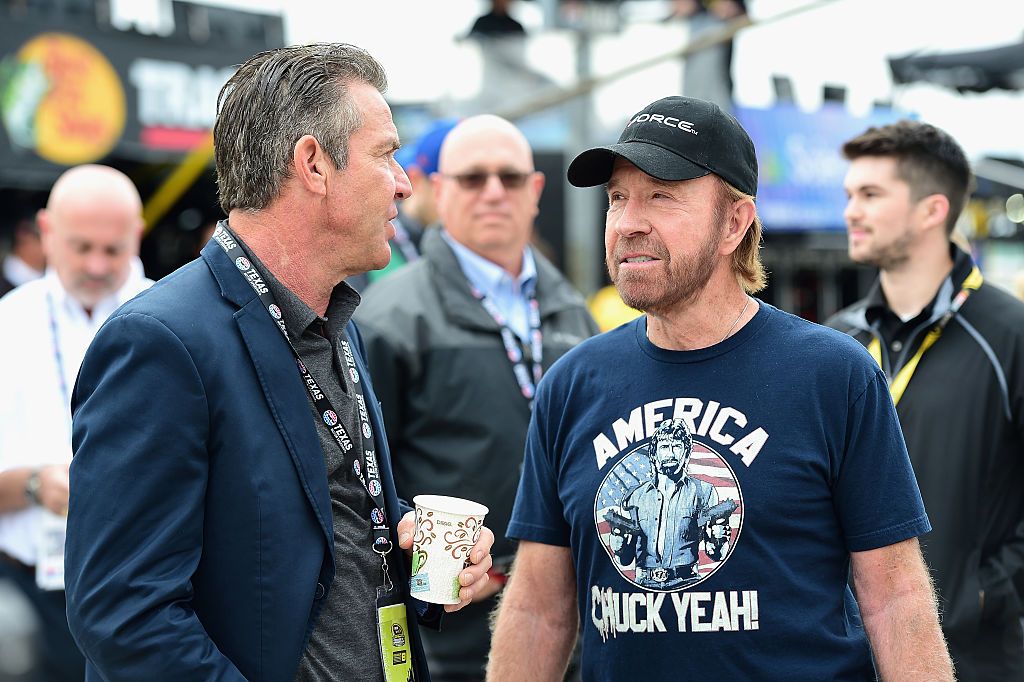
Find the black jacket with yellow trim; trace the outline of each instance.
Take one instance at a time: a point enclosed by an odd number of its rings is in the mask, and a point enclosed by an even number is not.
[[[1021,624],[1024,589],[1024,303],[987,282],[972,294],[944,329],[937,342],[923,354],[896,408],[933,530],[921,540],[938,591],[943,627],[961,680],[1024,680],[1024,635]],[[926,336],[946,313],[974,265],[969,255],[954,247],[954,268],[933,299],[931,316],[917,327],[899,352],[887,346],[867,313],[870,302],[885,301],[878,281],[867,297],[834,315],[826,324],[856,337],[866,346],[875,338],[881,343],[882,365],[890,381],[915,354]]]

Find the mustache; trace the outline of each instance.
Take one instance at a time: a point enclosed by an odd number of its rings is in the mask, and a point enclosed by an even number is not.
[[[81,275],[75,279],[79,285],[99,285],[110,286],[114,284],[116,280],[116,277],[112,275],[103,276],[85,275]]]
[[[638,251],[647,253],[655,256],[664,261],[670,261],[670,255],[668,251],[661,242],[652,238],[648,235],[642,235],[635,237],[623,237],[618,240],[611,255],[613,262],[617,264],[621,262],[625,254]]]

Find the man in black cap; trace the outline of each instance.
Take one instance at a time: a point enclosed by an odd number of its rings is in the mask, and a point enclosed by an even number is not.
[[[607,186],[606,250],[609,273],[624,301],[647,315],[577,346],[552,367],[538,387],[522,477],[508,535],[521,541],[496,624],[488,675],[501,680],[557,679],[580,630],[584,680],[678,679],[681,667],[691,679],[736,679],[953,680],[952,666],[939,628],[933,592],[916,538],[930,529],[883,374],[859,345],[843,335],[800,319],[751,298],[766,282],[759,256],[761,225],[756,213],[757,163],[752,141],[736,120],[711,102],[671,96],[648,106],[629,120],[617,144],[584,151],[568,168],[574,186]],[[647,453],[663,422],[683,422],[692,438],[686,473],[700,486],[661,486]],[[652,530],[643,547],[649,561],[624,562],[616,549],[631,523]],[[698,553],[693,578],[682,582],[668,568],[684,548]],[[694,529],[704,529],[696,546],[679,542],[680,532],[695,538]],[[698,505],[680,497],[698,491],[711,502]],[[638,489],[650,491],[643,505],[630,504]]]

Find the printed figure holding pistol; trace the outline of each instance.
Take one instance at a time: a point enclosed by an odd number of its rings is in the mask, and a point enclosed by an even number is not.
[[[636,487],[624,498],[620,513],[610,509],[605,517],[612,529],[611,545],[621,565],[627,566],[636,561],[636,581],[643,586],[658,589],[677,589],[700,579],[696,569],[702,541],[708,555],[720,558],[728,553],[729,517],[738,505],[733,499],[719,502],[717,490],[707,482],[687,476],[687,467],[692,453],[693,441],[684,420],[672,419],[661,423],[651,439],[648,452],[654,471],[654,477]]]

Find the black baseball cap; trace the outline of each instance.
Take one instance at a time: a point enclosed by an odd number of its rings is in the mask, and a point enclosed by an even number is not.
[[[689,97],[671,96],[654,102],[630,118],[616,144],[589,149],[579,154],[570,164],[567,174],[570,183],[580,188],[604,184],[610,179],[616,157],[623,157],[648,175],[663,181],[693,180],[713,172],[744,193],[753,196],[757,193],[758,168],[753,142],[737,120],[714,103]]]

